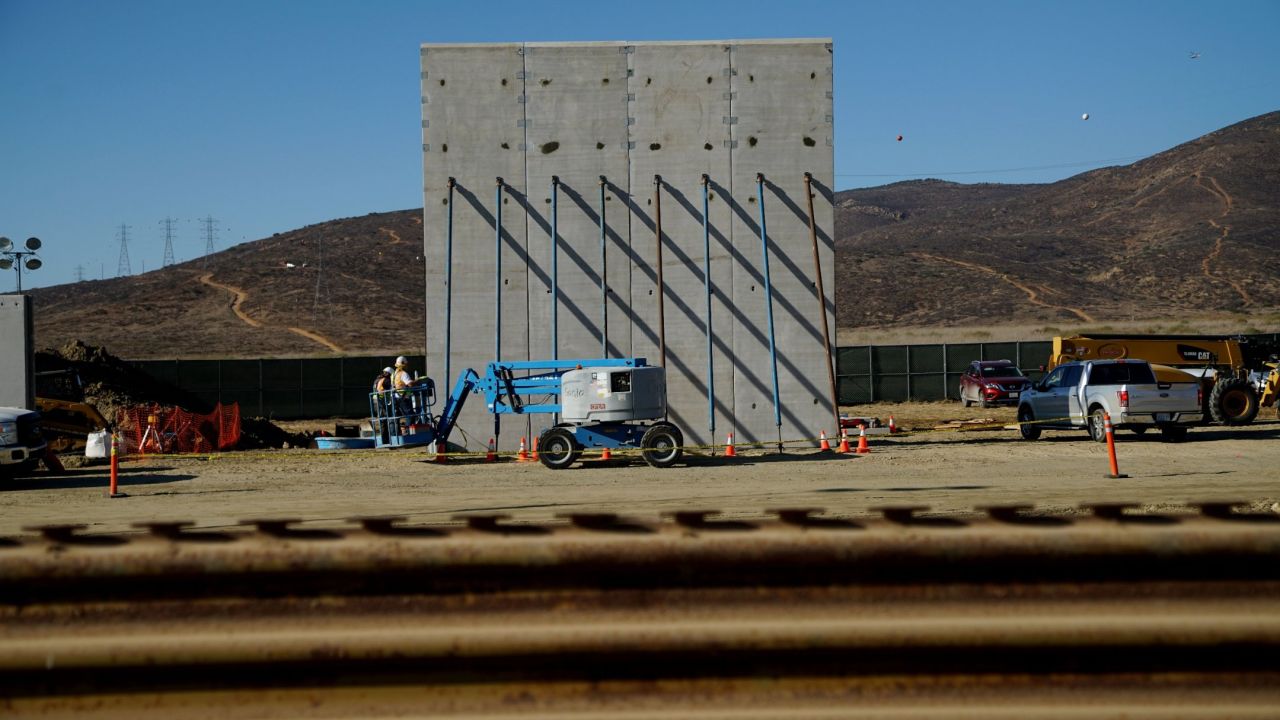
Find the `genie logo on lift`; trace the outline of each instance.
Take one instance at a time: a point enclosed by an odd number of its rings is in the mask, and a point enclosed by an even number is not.
[[[586,393],[584,389],[575,385],[574,387],[563,387],[562,392],[563,396],[571,398],[580,398],[584,397]]]
[[[1210,351],[1199,347],[1182,344],[1177,344],[1177,354],[1185,361],[1197,361],[1210,362],[1215,360],[1214,354]]]

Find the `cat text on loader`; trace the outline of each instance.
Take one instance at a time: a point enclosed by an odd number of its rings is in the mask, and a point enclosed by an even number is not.
[[[1054,338],[1049,369],[1067,361],[1129,358],[1146,360],[1153,365],[1158,377],[1174,370],[1161,370],[1160,365],[1200,378],[1206,400],[1205,413],[1215,421],[1228,425],[1244,425],[1252,422],[1261,408],[1275,406],[1280,385],[1280,373],[1277,369],[1277,347],[1237,337],[1197,335],[1139,335],[1092,334]]]

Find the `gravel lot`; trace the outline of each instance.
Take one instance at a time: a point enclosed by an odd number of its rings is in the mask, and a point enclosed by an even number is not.
[[[1167,444],[1155,434],[1118,433],[1119,470],[1130,478],[1110,479],[1106,446],[1087,440],[1084,433],[1051,432],[1031,443],[1007,429],[931,430],[940,421],[991,418],[998,424],[1011,420],[1011,409],[963,409],[954,403],[917,403],[846,408],[851,414],[889,416],[914,433],[873,437],[869,455],[838,455],[798,449],[779,455],[746,450],[735,460],[700,455],[673,469],[653,470],[634,457],[582,463],[564,471],[551,471],[536,463],[461,461],[441,465],[428,462],[423,451],[321,451],[301,449],[231,453],[205,458],[155,458],[124,463],[120,476],[125,498],[106,499],[108,471],[100,465],[10,482],[0,491],[0,536],[27,536],[26,526],[53,523],[86,523],[89,532],[131,532],[133,523],[160,520],[193,520],[201,527],[227,527],[249,518],[297,518],[316,526],[341,526],[352,516],[399,515],[409,523],[446,524],[457,514],[480,512],[507,513],[516,521],[547,522],[566,512],[611,511],[649,520],[676,509],[718,510],[735,517],[759,516],[767,509],[783,507],[825,508],[832,515],[861,516],[880,505],[923,505],[942,515],[970,515],[978,505],[1033,502],[1039,512],[1076,513],[1081,502],[1130,501],[1165,510],[1199,499],[1241,499],[1268,511],[1280,498],[1280,422],[1269,417],[1245,428],[1204,427],[1193,430],[1187,443]]]

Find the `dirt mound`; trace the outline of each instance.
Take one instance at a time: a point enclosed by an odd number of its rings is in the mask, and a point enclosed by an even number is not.
[[[78,376],[83,392],[83,401],[93,405],[110,421],[115,422],[122,410],[136,406],[157,405],[164,407],[178,407],[194,413],[208,413],[213,409],[210,403],[186,391],[157,379],[128,362],[113,355],[104,347],[89,345],[76,339],[56,348],[49,348],[36,353],[37,391],[38,396],[77,400],[80,393],[74,378]],[[236,449],[306,446],[311,438],[304,434],[290,433],[262,418],[241,418],[241,438]]]

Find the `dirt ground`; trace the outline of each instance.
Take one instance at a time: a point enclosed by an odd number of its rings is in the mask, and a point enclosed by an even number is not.
[[[109,475],[105,467],[80,468],[6,483],[0,494],[0,536],[28,536],[27,525],[81,522],[89,532],[129,532],[133,523],[163,520],[192,520],[200,527],[229,527],[251,518],[296,518],[318,527],[342,527],[353,516],[403,515],[408,524],[441,524],[465,513],[506,513],[516,522],[549,522],[560,513],[606,511],[651,520],[676,509],[718,510],[731,517],[761,517],[767,509],[787,507],[824,508],[830,515],[858,517],[882,505],[921,505],[943,515],[970,515],[987,504],[1032,503],[1041,512],[1072,513],[1084,502],[1131,501],[1152,509],[1181,509],[1184,502],[1219,498],[1250,501],[1255,510],[1277,510],[1280,499],[1280,423],[1273,414],[1246,428],[1203,427],[1192,431],[1186,443],[1164,443],[1157,434],[1118,433],[1118,466],[1129,478],[1110,479],[1106,445],[1088,441],[1084,432],[1051,432],[1031,443],[999,425],[1012,419],[1011,409],[962,409],[958,403],[904,403],[845,408],[848,413],[894,419],[912,432],[871,438],[869,455],[838,455],[797,448],[781,454],[742,450],[736,459],[695,455],[674,469],[654,470],[635,457],[604,462],[591,458],[565,471],[552,471],[537,463],[458,461],[441,465],[429,462],[423,450],[375,451],[276,450],[235,452],[204,458],[154,458],[121,465],[121,498],[105,498]],[[933,430],[938,421],[989,419],[994,428]]]

